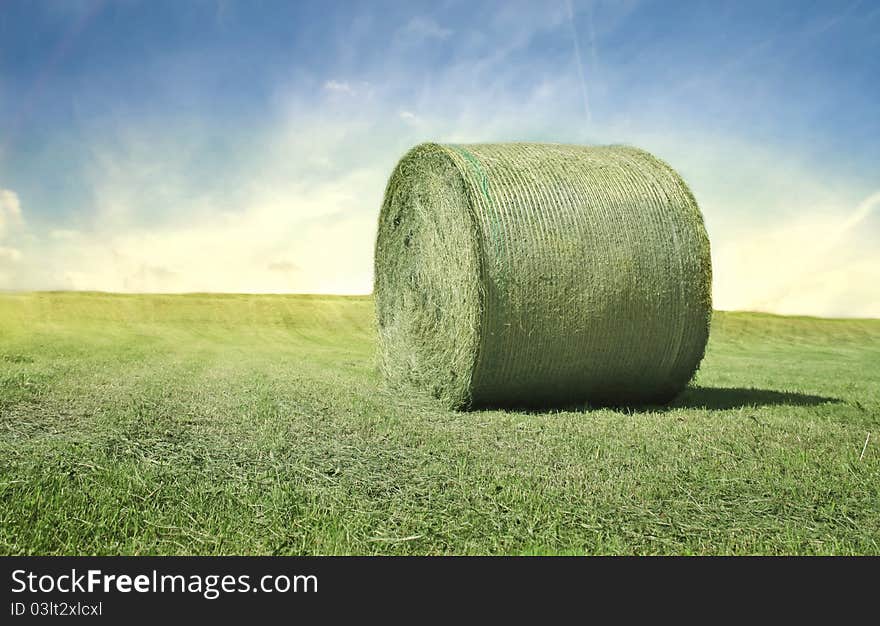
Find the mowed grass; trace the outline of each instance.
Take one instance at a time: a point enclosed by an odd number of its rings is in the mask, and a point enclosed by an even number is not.
[[[171,296],[46,293],[0,295],[0,554],[738,554],[880,554],[880,320],[826,320],[717,312],[706,359],[694,385],[669,409],[451,412],[384,389],[374,366],[373,301],[367,297],[185,295]]]

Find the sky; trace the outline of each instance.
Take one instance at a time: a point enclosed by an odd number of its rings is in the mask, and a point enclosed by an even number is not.
[[[880,317],[880,2],[768,2],[583,1],[287,2],[215,0],[0,0],[0,289],[65,289],[133,292],[249,292],[370,293],[376,221],[387,177],[406,149],[420,142],[540,141],[591,144],[625,143],[644,148],[669,162],[687,181],[701,206],[712,246],[714,307],[823,316]]]

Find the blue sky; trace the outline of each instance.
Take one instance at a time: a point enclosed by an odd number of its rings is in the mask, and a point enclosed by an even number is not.
[[[880,8],[878,2],[417,2],[47,1],[0,0],[0,288],[63,288],[120,291],[369,292],[373,237],[384,182],[405,149],[421,141],[543,141],[634,144],[657,153],[684,175],[703,209],[712,243],[717,307],[825,315],[880,316]]]

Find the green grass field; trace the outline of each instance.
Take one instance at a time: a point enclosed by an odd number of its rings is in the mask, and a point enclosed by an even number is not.
[[[162,296],[50,293],[0,295],[0,554],[448,554],[679,554],[880,553],[880,320],[828,320],[717,312],[706,359],[694,385],[671,407],[647,410],[505,411],[449,412],[384,389],[374,367],[373,301],[367,297],[186,295]]]

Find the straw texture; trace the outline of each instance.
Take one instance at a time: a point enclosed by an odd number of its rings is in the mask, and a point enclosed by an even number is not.
[[[394,387],[420,389],[454,408],[485,406],[557,406],[581,403],[628,405],[666,402],[689,382],[704,353],[711,314],[711,271],[708,239],[697,204],[684,182],[668,165],[644,151],[624,146],[593,147],[550,144],[490,144],[456,145],[421,144],[405,154],[390,177],[380,216],[375,258],[375,282],[380,368]]]

